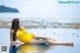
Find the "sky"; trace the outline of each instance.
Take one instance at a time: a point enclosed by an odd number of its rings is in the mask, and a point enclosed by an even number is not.
[[[26,17],[33,17],[46,18],[75,18],[73,19],[78,18],[76,19],[80,18],[80,3],[78,4],[60,4],[59,1],[69,1],[67,0],[0,0],[0,5],[4,5],[9,7],[16,8],[20,11],[20,12],[21,13],[16,16]],[[3,13],[1,14],[0,12],[0,16],[3,16],[4,18]],[[75,1],[80,1],[78,0],[74,0]],[[7,14],[8,17],[10,14]],[[70,0],[70,1],[74,1],[72,0]],[[15,16],[17,15],[13,15]]]

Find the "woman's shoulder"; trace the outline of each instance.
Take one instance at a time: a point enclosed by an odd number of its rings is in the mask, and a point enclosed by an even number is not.
[[[20,27],[21,30],[26,30],[26,28],[24,27]]]
[[[23,32],[27,32],[26,28],[22,27],[20,27],[21,31]]]
[[[20,27],[20,29],[26,29],[24,27]]]

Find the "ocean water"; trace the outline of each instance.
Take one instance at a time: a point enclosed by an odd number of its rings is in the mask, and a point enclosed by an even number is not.
[[[67,42],[73,42],[74,44],[74,46],[68,46],[60,45],[62,46],[58,45],[47,45],[49,46],[43,45],[31,45],[27,44],[23,45],[16,45],[10,46],[10,29],[8,28],[0,28],[0,53],[80,53],[80,29],[73,29],[59,28],[42,28],[44,29],[39,28],[35,28],[27,29],[29,33],[30,32],[36,32],[42,36],[47,37],[58,40],[58,41]],[[1,46],[7,46],[7,51],[3,51],[1,50]]]

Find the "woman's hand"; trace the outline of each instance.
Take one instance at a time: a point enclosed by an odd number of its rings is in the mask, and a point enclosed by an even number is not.
[[[11,41],[11,43],[9,44],[13,45],[20,44],[20,45],[25,43],[21,42]]]

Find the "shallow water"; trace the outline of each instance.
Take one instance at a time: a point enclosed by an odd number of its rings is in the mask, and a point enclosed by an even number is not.
[[[71,46],[65,46],[61,45],[63,46],[56,45],[52,45],[48,46],[44,45],[18,45],[10,46],[10,37],[9,32],[10,34],[10,29],[2,28],[0,28],[0,37],[1,35],[0,40],[0,53],[3,53],[5,52],[1,51],[1,46],[7,45],[5,46],[7,46],[7,51],[5,53],[21,53],[25,52],[23,53],[80,53],[80,29],[73,29],[59,28],[51,28],[43,29],[45,28],[41,29],[34,29],[36,28],[31,29],[27,29],[29,33],[30,32],[37,32],[37,33],[42,35],[40,36],[43,36],[56,39],[63,42],[69,41],[70,43],[70,41],[74,42],[74,46],[73,47]]]

